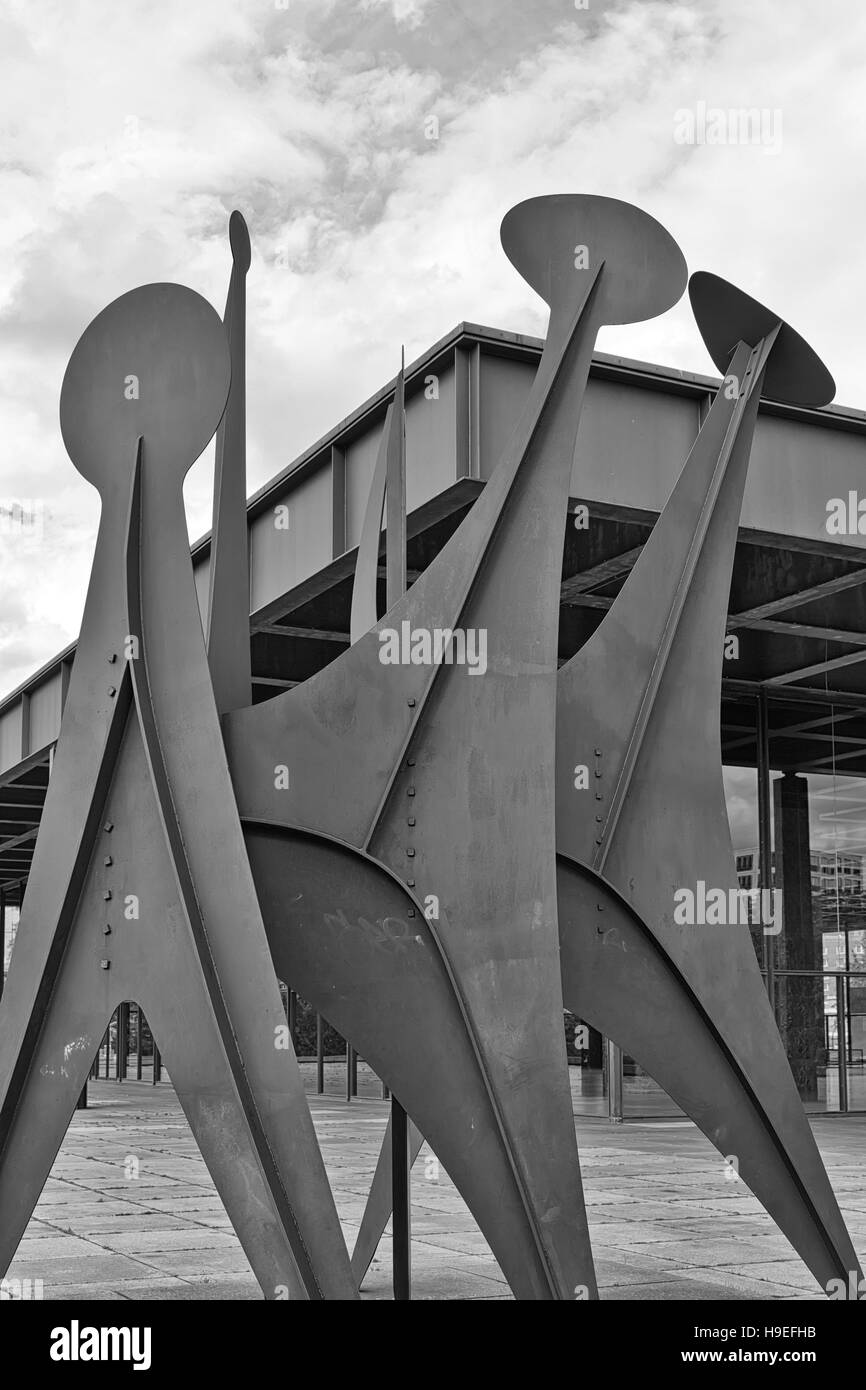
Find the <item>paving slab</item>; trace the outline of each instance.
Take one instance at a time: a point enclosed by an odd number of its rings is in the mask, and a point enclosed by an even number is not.
[[[9,1271],[10,1277],[42,1279],[46,1299],[207,1300],[261,1299],[261,1294],[169,1084],[97,1082],[89,1085],[90,1108],[76,1113],[43,1194]],[[576,1118],[589,1222],[602,1297],[615,1300],[810,1300],[822,1293],[768,1216],[743,1185],[726,1182],[718,1155],[691,1122],[610,1125],[603,1120]],[[425,1145],[413,1175],[413,1298],[500,1301],[511,1296],[484,1238],[446,1173]],[[390,1109],[367,1076],[358,1099],[347,1104],[339,1064],[329,1064],[329,1094],[309,1099],[349,1250],[354,1243]],[[861,1259],[866,1257],[866,1116],[814,1122],[813,1128]],[[390,1233],[385,1235],[363,1286],[362,1297],[379,1300],[392,1298]],[[316,1074],[309,1066],[304,1072],[309,1094]],[[129,1158],[137,1160],[137,1176],[128,1174]]]

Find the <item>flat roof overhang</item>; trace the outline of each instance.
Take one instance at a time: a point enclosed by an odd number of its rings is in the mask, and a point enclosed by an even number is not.
[[[818,411],[763,402],[729,599],[728,632],[738,638],[723,677],[722,741],[724,761],[749,767],[757,761],[754,704],[759,696],[767,701],[773,768],[866,774],[866,536],[838,541],[825,532],[825,494],[846,496],[866,464],[866,413],[834,406]],[[255,702],[268,699],[313,675],[347,647],[357,537],[381,427],[393,387],[390,383],[255,494],[248,503],[251,553],[251,649]],[[599,354],[594,359],[575,463],[576,491],[565,517],[558,658],[568,660],[597,628],[639,555],[719,384],[710,378]],[[407,372],[408,538],[407,561],[410,584],[430,564],[480,493],[523,403],[543,344],[537,340],[464,323],[424,354]],[[75,648],[74,643],[0,703],[0,822],[0,884],[13,884],[27,878]],[[208,535],[191,549],[201,606],[207,606]],[[275,548],[273,514],[280,507],[291,508],[290,551]],[[589,527],[577,530],[569,521],[578,502],[588,506]],[[771,518],[774,507],[790,530],[753,524]],[[380,612],[384,607],[384,571],[380,570]]]

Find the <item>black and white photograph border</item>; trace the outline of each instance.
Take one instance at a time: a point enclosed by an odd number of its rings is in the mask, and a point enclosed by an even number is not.
[[[676,1356],[803,1361],[750,1306],[866,1300],[866,464],[864,199],[866,10],[849,0],[654,0],[102,0],[2,0],[0,26],[0,1302],[29,1304],[413,1301],[692,1304]],[[50,1359],[151,1361],[151,1342],[75,1315],[53,1329]]]

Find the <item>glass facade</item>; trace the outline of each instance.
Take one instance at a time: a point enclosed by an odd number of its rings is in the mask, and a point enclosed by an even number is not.
[[[832,704],[766,688],[760,695],[724,698],[722,722],[724,782],[738,884],[742,889],[780,889],[781,930],[765,933],[758,923],[752,929],[753,945],[799,1093],[808,1113],[866,1112],[866,703]],[[571,1057],[575,1113],[619,1119],[677,1118],[683,1113],[636,1061],[587,1028],[593,1046]]]

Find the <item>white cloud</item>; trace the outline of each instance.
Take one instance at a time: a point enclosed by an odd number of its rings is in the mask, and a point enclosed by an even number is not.
[[[98,0],[7,0],[0,23],[0,90],[5,113],[0,136],[0,495],[44,496],[58,518],[41,553],[27,553],[0,536],[0,579],[10,621],[0,605],[0,679],[7,690],[77,633],[95,527],[96,497],[65,459],[57,425],[57,400],[66,359],[85,324],[109,299],[148,279],[181,279],[222,307],[228,271],[226,215],[236,205],[248,215],[255,246],[249,285],[250,489],[260,484],[394,373],[401,341],[411,358],[463,318],[541,334],[545,309],[500,253],[497,227],[509,205],[541,191],[595,191],[632,200],[660,219],[677,238],[691,265],[728,276],[787,316],[829,362],[843,402],[864,405],[864,351],[859,331],[866,293],[866,257],[859,232],[864,199],[864,129],[859,108],[866,35],[866,11],[854,0],[838,0],[818,11],[804,0],[707,0],[702,6],[654,0],[593,0],[584,12],[567,0],[424,0],[291,0],[284,10],[269,0],[144,0],[132,8]],[[679,146],[673,138],[675,112],[698,103],[782,110],[782,148]],[[698,370],[711,369],[685,302],[656,322],[604,331],[603,348]],[[203,461],[186,489],[191,530],[197,534],[209,524],[209,468]],[[16,639],[26,617],[27,649]]]
[[[435,0],[361,0],[362,11],[368,12],[378,10],[386,10],[390,12],[398,24],[406,24],[412,28],[419,26],[424,20]]]

